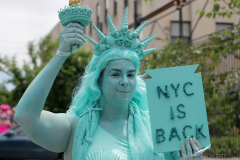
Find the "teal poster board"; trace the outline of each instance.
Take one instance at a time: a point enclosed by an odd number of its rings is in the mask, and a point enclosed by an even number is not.
[[[158,153],[165,152],[176,151],[180,150],[180,143],[183,142],[185,143],[185,137],[189,136],[190,137],[194,136],[198,139],[202,147],[206,147],[210,145],[210,139],[207,116],[204,96],[201,73],[194,73],[199,65],[191,65],[187,66],[184,66],[168,68],[149,70],[145,70],[151,77],[150,79],[146,79],[146,84],[148,100],[150,118],[154,152]]]

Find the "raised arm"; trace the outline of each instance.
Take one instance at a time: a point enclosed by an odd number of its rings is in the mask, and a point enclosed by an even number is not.
[[[41,146],[49,150],[57,152],[62,152],[66,150],[68,143],[69,138],[71,135],[72,128],[71,125],[73,121],[76,117],[65,114],[56,114],[46,111],[42,111],[47,97],[54,81],[62,65],[67,58],[66,56],[55,55],[52,59],[35,78],[29,86],[23,95],[18,104],[16,109],[15,118],[19,123],[21,127],[24,132],[32,141]],[[75,23],[70,23],[60,34],[59,51],[64,52],[70,52],[71,48],[71,45],[77,43],[82,45],[86,42],[84,38],[83,28],[79,24]],[[59,97],[61,94],[59,91]]]

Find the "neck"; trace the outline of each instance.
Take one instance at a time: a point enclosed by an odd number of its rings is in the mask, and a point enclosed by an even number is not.
[[[100,108],[104,108],[103,109],[100,113],[100,121],[108,122],[112,123],[116,122],[114,123],[125,121],[128,119],[128,115],[129,109],[128,104],[120,105],[113,105],[106,103],[104,103],[104,102],[100,100]]]

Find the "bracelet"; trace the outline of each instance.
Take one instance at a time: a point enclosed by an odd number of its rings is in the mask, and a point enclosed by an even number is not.
[[[77,48],[77,45],[72,45],[72,49],[71,50],[73,51],[69,52],[62,52],[58,50],[56,54],[56,55],[63,56],[68,56],[72,54]]]
[[[71,55],[72,52],[62,52],[58,50],[56,54],[56,55],[63,56],[67,56]]]

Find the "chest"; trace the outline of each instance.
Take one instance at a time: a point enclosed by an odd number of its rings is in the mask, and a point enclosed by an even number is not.
[[[112,124],[112,125],[99,122],[99,126],[100,125],[100,123],[104,126],[101,126],[102,128],[103,129],[108,133],[113,136],[123,140],[128,141],[127,128],[127,123],[123,125],[119,124]],[[72,128],[73,128],[70,139],[69,138],[69,142],[68,147],[64,153],[64,158],[67,160],[71,160],[72,158],[72,153],[73,145],[74,133],[77,125],[77,121],[76,123],[74,123]]]
[[[105,123],[100,121],[99,124],[104,130],[115,137],[116,137],[123,140],[128,141],[128,135],[127,128],[128,124],[127,126],[127,121],[122,123],[111,123],[113,124]]]

